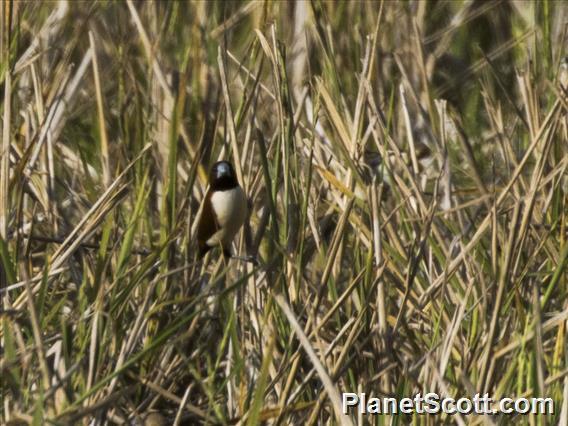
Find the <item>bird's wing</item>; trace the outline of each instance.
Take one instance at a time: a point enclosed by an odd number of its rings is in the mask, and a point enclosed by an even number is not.
[[[211,190],[209,190],[206,195],[202,212],[199,221],[197,233],[197,237],[200,253],[203,254],[211,247],[207,247],[207,241],[220,227],[217,219],[212,207],[211,198]]]

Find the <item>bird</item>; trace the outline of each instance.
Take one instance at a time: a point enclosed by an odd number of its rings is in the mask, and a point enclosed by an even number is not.
[[[150,412],[143,415],[143,421],[142,426],[164,426],[168,424],[169,423],[167,419],[163,415],[156,411],[154,412]]]
[[[221,247],[224,258],[231,258],[231,244],[235,236],[245,221],[248,211],[247,199],[245,193],[239,184],[235,171],[231,163],[227,161],[219,161],[214,164],[209,175],[209,188],[206,194],[202,211],[198,224],[197,234],[199,257],[203,257],[209,250],[215,247]]]
[[[568,91],[568,56],[565,56],[561,61],[560,63],[558,80],[561,86],[564,91]]]

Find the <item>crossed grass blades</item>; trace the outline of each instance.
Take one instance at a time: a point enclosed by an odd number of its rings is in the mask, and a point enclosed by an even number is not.
[[[556,411],[549,416],[375,416],[364,420],[376,424],[565,424],[568,416],[567,283],[568,103],[558,70],[565,52],[568,10],[562,2],[233,2],[7,2],[2,3],[0,82],[1,104],[0,211],[2,424],[150,424],[158,419],[166,424],[351,424],[357,417],[341,414],[340,392],[360,390],[371,396],[407,396],[428,391],[457,398],[487,392],[493,397],[553,397]],[[194,228],[204,194],[208,166],[221,157],[232,161],[251,202],[251,215],[236,243],[236,253],[255,256],[259,264],[224,260],[215,253],[198,262]]]

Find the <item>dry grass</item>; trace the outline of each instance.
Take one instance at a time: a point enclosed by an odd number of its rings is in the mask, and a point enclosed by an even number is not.
[[[340,393],[362,391],[371,396],[406,396],[432,391],[457,398],[487,392],[493,397],[553,397],[556,411],[549,416],[377,416],[364,419],[375,424],[564,424],[568,418],[568,230],[568,95],[558,71],[567,41],[568,8],[561,2],[298,2],[127,2],[2,2],[0,82],[1,103],[0,230],[2,424],[140,424],[156,411],[170,424],[329,424],[351,424],[359,419],[341,414]],[[203,261],[196,258],[195,226],[209,165],[221,157],[232,160],[252,205],[251,216],[234,248],[240,255],[257,255],[259,266],[235,260],[225,263],[215,251]]]

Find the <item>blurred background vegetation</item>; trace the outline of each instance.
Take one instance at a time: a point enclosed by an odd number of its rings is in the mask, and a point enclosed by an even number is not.
[[[457,398],[488,392],[491,397],[551,397],[556,411],[548,415],[386,415],[365,417],[371,424],[565,424],[568,420],[567,271],[568,64],[561,60],[567,54],[568,6],[560,1],[254,2],[125,1],[63,2],[4,1],[1,5],[0,120],[2,132],[0,156],[1,412],[3,424],[352,424],[358,417],[341,415],[341,391],[399,398],[432,392]],[[198,260],[194,227],[207,186],[207,169],[220,158],[232,161],[250,201],[250,217],[235,243],[235,253],[256,258],[257,264],[233,259],[226,263],[216,251]]]

